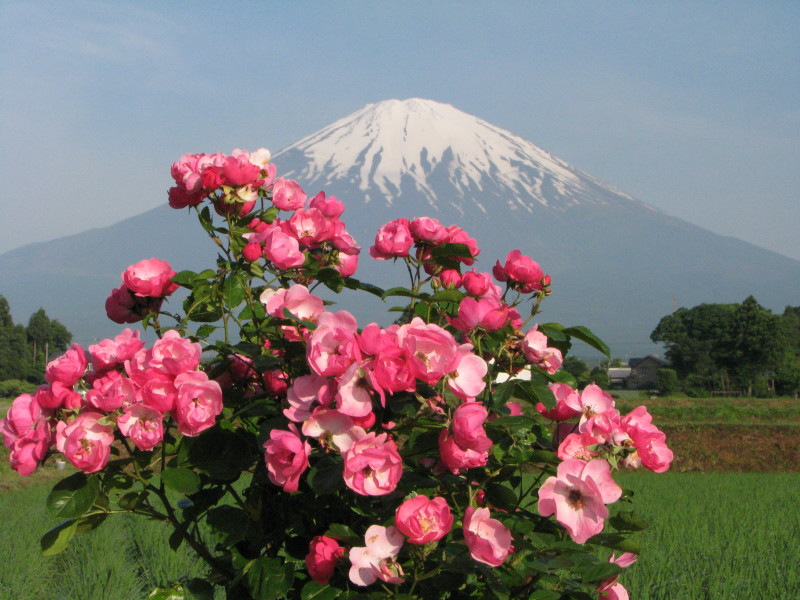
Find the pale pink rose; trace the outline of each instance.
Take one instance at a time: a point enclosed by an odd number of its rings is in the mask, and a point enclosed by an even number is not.
[[[370,432],[362,439],[353,444],[344,455],[344,479],[347,486],[360,495],[371,496],[385,495],[394,491],[402,475],[403,467],[401,458],[398,453],[396,443],[385,433],[377,434]]]
[[[9,457],[11,468],[23,476],[30,475],[46,456],[51,437],[49,425],[41,407],[32,394],[22,394],[15,399],[8,411],[6,417],[0,420],[0,432],[2,436],[4,445],[10,450]]]
[[[198,162],[199,155],[186,153],[180,159],[172,164],[171,170],[171,174],[176,183],[191,192],[196,192],[200,190],[201,180],[200,182]]]
[[[68,424],[62,421],[57,424],[56,431],[56,448],[77,468],[87,473],[96,472],[104,468],[110,458],[110,448],[114,438],[112,426],[98,423],[105,416],[95,412],[84,412]]]
[[[471,448],[462,448],[455,441],[449,429],[442,429],[438,440],[441,459],[446,468],[454,473],[458,473],[464,469],[474,468],[486,465],[488,461],[488,450],[481,451]]]
[[[557,421],[565,421],[581,413],[572,406],[579,406],[579,393],[575,389],[564,383],[556,382],[548,385],[553,393],[556,399],[556,404],[554,408],[549,410],[541,402],[537,403],[535,407],[538,412],[549,419]],[[572,397],[568,404],[567,400],[568,397]]]
[[[437,245],[445,240],[448,234],[447,230],[438,219],[427,217],[420,217],[413,220],[409,223],[409,229],[415,241],[424,243]]]
[[[615,576],[602,582],[598,589],[598,595],[601,600],[629,600],[629,596],[627,591],[622,585],[617,582],[618,576]],[[617,558],[613,552],[609,558],[609,562],[614,563],[624,568],[626,568],[633,564],[637,559],[637,555],[630,553],[625,553]]]
[[[133,381],[117,371],[110,371],[101,377],[95,379],[92,383],[93,388],[86,393],[86,400],[88,404],[99,411],[110,412],[136,402],[136,386]]]
[[[171,412],[175,410],[177,397],[177,390],[173,379],[165,374],[149,377],[139,389],[139,394],[141,403],[164,414]]]
[[[300,249],[299,243],[297,239],[285,233],[279,229],[272,229],[266,236],[264,242],[264,256],[275,265],[278,269],[285,270],[302,266],[305,261],[305,255]]]
[[[340,253],[336,259],[337,262],[331,266],[343,277],[349,277],[355,274],[358,268],[358,263],[359,259],[358,254],[346,254]]]
[[[409,538],[409,542],[421,545],[440,540],[450,532],[453,522],[453,516],[445,499],[441,497],[430,499],[423,495],[418,495],[402,503],[397,509],[395,515],[395,523],[398,529]]]
[[[509,319],[508,307],[498,300],[487,297],[477,299],[470,297],[465,297],[459,304],[457,318],[448,318],[449,323],[460,331],[468,332],[480,328],[488,332],[496,331],[505,326]]]
[[[456,366],[455,371],[448,376],[447,382],[448,388],[462,400],[471,400],[478,396],[485,388],[486,384],[485,377],[488,371],[488,366],[485,360],[471,352],[472,348],[471,344],[464,344],[459,347],[460,359]]]
[[[149,367],[156,370],[174,377],[180,374],[196,370],[200,363],[202,351],[201,345],[184,338],[175,330],[168,330],[161,338],[155,342],[150,351],[150,357],[148,363]]]
[[[538,330],[538,325],[535,325],[532,329],[528,331],[519,345],[528,361],[550,374],[554,374],[560,367],[563,361],[562,353],[558,348],[552,347],[548,347],[548,339],[546,335]]]
[[[74,386],[83,376],[86,371],[88,365],[88,361],[83,348],[78,344],[72,344],[72,346],[62,355],[47,364],[45,371],[45,378],[48,383],[52,383],[57,381],[68,387]]]
[[[580,413],[581,417],[579,427],[579,432],[590,432],[593,425],[594,418],[612,410],[614,407],[614,402],[612,397],[595,384],[591,384],[586,386],[579,396],[567,396],[564,401],[567,405]]]
[[[292,211],[303,208],[305,204],[307,197],[300,184],[295,181],[282,178],[280,178],[274,181],[272,189],[272,198],[273,204],[281,210]]]
[[[337,540],[324,535],[314,537],[309,545],[309,551],[305,559],[309,574],[314,581],[323,585],[327,584],[334,573],[336,563],[345,555],[345,549],[340,546]]]
[[[256,165],[250,162],[249,155],[230,156],[226,160],[222,173],[226,183],[234,187],[252,185],[260,185],[259,178],[261,169]]]
[[[325,192],[321,191],[310,201],[309,206],[318,210],[328,219],[338,219],[343,213],[345,208],[343,203],[334,196],[330,196],[326,197]]]
[[[375,259],[382,260],[399,257],[405,257],[409,256],[409,251],[415,242],[409,228],[409,223],[407,219],[402,218],[391,222],[380,227],[375,239],[375,243],[369,250],[371,256]]]
[[[176,273],[167,261],[155,258],[140,261],[128,267],[122,274],[123,283],[134,295],[144,297],[164,297],[173,293],[179,286],[170,280]]]
[[[609,464],[604,460],[593,460],[588,463],[578,459],[568,459],[558,465],[557,476],[548,478],[539,490],[539,499],[538,510],[543,517],[555,514],[556,520],[566,528],[570,536],[576,543],[583,544],[590,538],[603,530],[605,518],[609,515],[606,505],[619,499],[622,491],[611,476]]]
[[[373,408],[370,388],[358,363],[352,363],[337,380],[337,389],[336,398],[339,411],[344,414],[353,417],[363,417],[371,413]]]
[[[307,356],[308,364],[315,373],[322,376],[338,376],[343,374],[352,363],[360,361],[361,355],[357,335],[357,321],[348,311],[330,312],[326,311],[319,315],[316,328],[310,337],[307,349]]]
[[[316,321],[317,317],[325,310],[322,299],[310,293],[305,285],[297,285],[291,286],[288,290],[283,288],[276,290],[269,288],[264,291],[260,297],[261,302],[265,304],[267,314],[274,317],[284,318],[283,309],[287,310],[296,317],[303,320]]]
[[[571,433],[559,444],[557,452],[558,458],[562,460],[573,459],[578,459],[587,462],[595,458],[599,454],[597,450],[591,450],[587,447],[600,444],[600,441],[589,434],[585,433]]]
[[[327,241],[333,238],[335,230],[321,212],[316,209],[304,209],[300,208],[291,216],[287,223],[287,233],[299,241],[300,246],[309,247],[317,247],[322,241]]]
[[[131,439],[138,448],[145,451],[150,450],[163,440],[163,415],[158,411],[142,404],[136,404],[126,408],[123,414],[117,420],[117,425],[123,435]]]
[[[635,448],[642,465],[653,472],[660,473],[666,472],[669,468],[674,457],[673,453],[666,444],[666,435],[661,432],[654,434],[649,434],[632,436],[633,444]]]
[[[465,402],[454,410],[451,426],[452,435],[455,442],[463,449],[471,449],[481,453],[486,451],[492,446],[492,442],[485,433],[483,426],[488,417],[488,410],[480,402]]]
[[[179,431],[186,436],[193,437],[215,424],[216,418],[222,411],[223,405],[221,388],[216,381],[209,380],[207,374],[201,371],[182,373],[175,378],[175,386],[177,390],[176,406],[173,414],[177,422]]]
[[[458,345],[451,333],[436,324],[428,324],[417,316],[408,324],[400,327],[399,338],[414,376],[430,385],[435,385],[447,374],[455,371],[462,358]]]
[[[298,430],[294,424],[289,424],[290,431],[272,429],[270,433],[270,439],[264,443],[265,459],[268,471],[268,476],[271,482],[282,487],[285,492],[297,492],[299,485],[299,479],[308,467],[308,457],[311,451],[310,445],[300,437]]]
[[[296,422],[304,422],[310,417],[314,405],[329,406],[333,399],[335,392],[335,385],[327,378],[315,374],[299,376],[287,390],[287,398],[290,408],[284,409],[283,413],[289,419]]]
[[[105,339],[97,344],[88,346],[89,352],[92,358],[92,365],[95,370],[106,370],[114,367],[133,357],[140,349],[144,347],[144,342],[139,338],[140,334],[138,330],[134,331],[127,327],[118,335],[113,340],[109,339]]]
[[[368,586],[379,579],[388,583],[400,583],[404,581],[402,568],[395,560],[404,542],[403,534],[394,526],[384,527],[377,525],[371,525],[365,533],[365,546],[351,548],[349,555],[351,566],[349,573],[349,580],[358,586]]]
[[[473,559],[479,562],[495,567],[503,564],[511,551],[513,538],[510,531],[499,521],[490,517],[490,512],[488,508],[476,508],[470,505],[465,511],[463,526],[464,538]]]
[[[321,447],[330,448],[332,444],[334,449],[343,454],[352,447],[354,443],[366,437],[366,433],[362,427],[357,426],[351,417],[335,409],[317,407],[302,426],[302,434],[319,440]]]
[[[509,282],[516,288],[525,293],[529,293],[535,290],[542,290],[545,286],[545,276],[540,266],[528,256],[522,255],[519,250],[512,250],[506,257],[505,265],[501,266],[498,260],[493,270],[493,274],[498,281]]]
[[[269,150],[263,147],[249,153],[248,158],[249,161],[263,170],[268,168],[268,164],[271,158],[271,154]]]

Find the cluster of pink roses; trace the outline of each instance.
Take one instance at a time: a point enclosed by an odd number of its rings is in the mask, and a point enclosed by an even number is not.
[[[171,267],[168,262],[157,258],[151,258],[137,263],[128,267],[121,275],[123,283],[120,287],[112,291],[105,304],[107,315],[112,321],[120,324],[140,322],[148,313],[158,313],[165,297],[170,295],[179,287],[170,279],[177,274]]]
[[[237,149],[228,156],[222,153],[206,154],[185,154],[172,165],[171,174],[177,185],[169,189],[169,203],[172,208],[179,209],[199,204],[207,197],[219,191],[229,192],[212,199],[218,213],[235,212],[241,215],[249,213],[254,208],[260,189],[268,185],[274,180],[275,166],[269,163],[271,156],[268,150],[262,148],[253,152]]]
[[[137,332],[127,329],[113,339],[107,339],[88,347],[92,369],[87,372],[89,362],[82,347],[76,343],[64,354],[47,365],[45,376],[48,384],[40,387],[35,394],[24,394],[15,399],[7,415],[0,423],[4,443],[11,451],[11,466],[22,475],[31,474],[53,445],[77,468],[88,473],[99,471],[107,464],[115,437],[114,426],[140,450],[150,450],[164,439],[164,420],[171,416],[182,435],[195,436],[213,425],[222,408],[222,393],[219,385],[199,369],[201,350],[199,345],[181,337],[176,331],[170,330],[148,350]]]
[[[406,499],[397,509],[395,515],[395,525],[387,527],[376,525],[370,526],[364,535],[365,545],[350,548],[348,555],[350,561],[349,578],[355,585],[368,586],[379,579],[387,583],[399,584],[405,580],[402,567],[396,559],[405,541],[417,545],[424,545],[441,540],[452,530],[453,516],[445,499],[438,496],[430,499],[422,494]],[[510,531],[496,519],[491,518],[489,508],[477,508],[469,506],[466,510],[463,522],[463,533],[465,542],[473,559],[491,566],[500,566],[512,550],[512,537]],[[317,536],[311,541],[306,559],[308,570],[313,579],[325,585],[333,575],[337,563],[345,554],[345,549],[340,546],[337,540],[328,536]]]

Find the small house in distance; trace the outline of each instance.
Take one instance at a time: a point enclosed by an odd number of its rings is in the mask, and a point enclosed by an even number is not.
[[[668,366],[668,363],[653,355],[649,355],[643,358],[630,358],[627,367],[612,367],[607,369],[607,373],[611,389],[619,389],[642,390],[655,389],[658,385],[658,370]]]
[[[633,358],[629,360],[630,374],[627,380],[627,389],[655,389],[658,385],[658,370],[668,366],[668,363],[653,355],[649,355],[643,358]]]

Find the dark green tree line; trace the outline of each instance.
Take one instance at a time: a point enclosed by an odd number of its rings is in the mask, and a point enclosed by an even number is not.
[[[739,391],[749,394],[756,392],[760,395],[773,391],[781,393],[796,393],[800,383],[800,307],[788,307],[783,315],[776,315],[749,296],[740,304],[703,304],[690,308],[681,308],[662,318],[651,335],[651,341],[665,343],[667,360],[687,387],[704,389],[708,391]]]
[[[9,304],[5,297],[0,295],[0,381],[15,379],[37,382],[41,381],[43,369],[54,353],[64,352],[70,343],[73,335],[57,320],[51,320],[41,308],[30,317],[27,327],[13,322]]]

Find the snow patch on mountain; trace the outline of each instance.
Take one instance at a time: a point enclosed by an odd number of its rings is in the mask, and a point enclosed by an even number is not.
[[[281,155],[302,154],[302,166],[282,174],[322,189],[334,182],[347,182],[362,191],[367,202],[383,201],[389,206],[399,200],[404,191],[411,190],[421,194],[433,208],[445,202],[461,212],[472,206],[487,215],[487,207],[481,196],[484,190],[491,189],[495,198],[506,203],[509,209],[532,212],[537,204],[558,211],[577,204],[605,204],[619,201],[640,203],[626,194],[579,170],[528,141],[446,104],[412,97],[407,100],[389,100],[369,105],[300,140],[276,155],[274,161],[280,165]],[[451,187],[448,198],[437,197],[435,190],[445,179]]]

